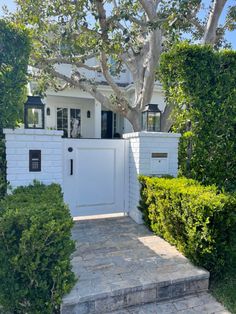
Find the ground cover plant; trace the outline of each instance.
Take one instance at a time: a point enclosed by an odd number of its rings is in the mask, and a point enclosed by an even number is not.
[[[70,215],[68,207],[64,204],[60,186],[55,184],[47,186],[39,183],[35,183],[27,187],[20,187],[14,190],[12,194],[5,197],[0,203],[0,304],[3,308],[5,312],[16,313],[48,314],[55,313],[59,313],[60,303],[64,294],[69,292],[75,282],[75,278],[71,269],[70,258],[75,246],[74,242],[71,239],[71,230],[73,225],[73,221]]]

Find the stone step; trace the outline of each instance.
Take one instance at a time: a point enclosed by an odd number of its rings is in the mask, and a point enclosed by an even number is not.
[[[171,300],[178,297],[182,297],[201,292],[207,291],[208,287],[208,277],[204,275],[201,275],[190,278],[177,278],[176,280],[151,283],[141,286],[132,286],[121,289],[117,289],[110,292],[93,294],[93,292],[89,295],[82,297],[79,296],[79,291],[77,296],[65,299],[63,304],[61,314],[78,314],[97,313],[101,314],[116,310],[126,309],[132,306],[137,306],[143,304],[156,302],[160,302],[164,300]]]
[[[143,226],[135,224],[131,219],[127,217],[111,219],[93,221],[84,221],[77,223],[73,231],[73,236],[77,243],[77,250],[73,257],[72,263],[73,269],[79,280],[70,293],[64,297],[61,309],[62,314],[104,314],[112,311],[129,309],[131,307],[148,303],[159,302],[207,291],[209,278],[209,273],[202,269],[194,266],[181,254],[177,250],[162,239],[154,235]]]
[[[111,312],[108,314],[230,314],[230,312],[224,308],[225,307],[218,302],[208,293],[200,293],[181,298],[165,301],[146,304],[130,307],[126,309]]]

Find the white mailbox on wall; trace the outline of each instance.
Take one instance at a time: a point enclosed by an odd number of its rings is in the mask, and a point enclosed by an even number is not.
[[[151,173],[154,175],[164,174],[168,174],[169,172],[169,160],[168,153],[164,152],[153,152],[151,155]]]

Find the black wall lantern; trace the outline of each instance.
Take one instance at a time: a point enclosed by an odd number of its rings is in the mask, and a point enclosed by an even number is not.
[[[161,130],[161,112],[157,104],[149,104],[142,113],[142,130],[152,132],[160,132]]]
[[[25,128],[42,129],[44,129],[45,125],[45,117],[44,106],[45,106],[42,102],[40,96],[28,96],[28,99],[24,106],[24,124]]]

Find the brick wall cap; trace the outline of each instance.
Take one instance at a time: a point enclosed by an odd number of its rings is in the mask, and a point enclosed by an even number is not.
[[[7,134],[18,135],[37,135],[44,136],[42,135],[49,136],[60,136],[60,138],[63,134],[63,131],[56,130],[40,129],[25,129],[21,128],[11,129],[5,129],[7,128],[3,129],[3,133],[7,135]]]
[[[153,132],[141,131],[143,132],[139,132],[129,133],[123,134],[123,138],[125,139],[136,138],[141,138],[145,137],[145,138],[149,137],[154,138],[177,138],[177,139],[181,137],[181,134],[177,133],[158,132]]]

